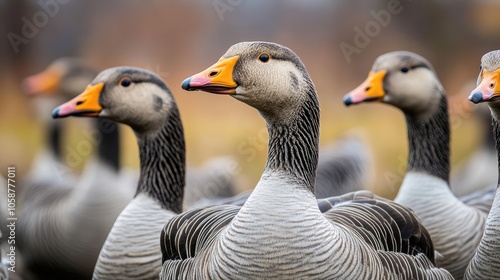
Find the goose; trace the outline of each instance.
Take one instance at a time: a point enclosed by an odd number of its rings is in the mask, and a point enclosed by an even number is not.
[[[449,153],[450,133],[446,98],[444,90],[431,64],[424,58],[414,53],[403,51],[397,51],[378,56],[366,81],[345,96],[343,101],[347,105],[377,101],[395,106],[403,111],[406,119],[408,133],[409,151],[407,172],[394,201],[412,209],[430,234],[435,248],[440,254],[436,259],[437,266],[445,268],[457,279],[462,279],[465,270],[481,238],[481,233],[486,221],[487,209],[481,207],[475,208],[463,203],[451,192],[449,184]]]
[[[94,270],[93,279],[157,279],[161,268],[161,256],[159,236],[165,222],[175,215],[181,213],[185,179],[185,147],[182,124],[176,103],[170,91],[160,77],[149,71],[132,67],[118,67],[105,70],[98,74],[82,94],[53,110],[53,118],[61,118],[70,116],[107,118],[130,126],[134,131],[139,145],[140,167],[140,175],[135,196],[117,218],[102,248]]]
[[[500,274],[500,244],[499,240],[500,220],[500,192],[498,189],[498,182],[494,202],[486,222],[486,226],[477,250],[468,267],[465,274],[465,279],[497,279]],[[498,102],[500,94],[500,81],[499,77],[500,69],[500,51],[497,50],[486,53],[481,59],[480,71],[477,82],[477,86],[470,94],[469,99],[474,103],[479,103],[486,102],[490,109],[492,118],[493,130],[493,134],[497,149],[497,156],[500,161],[500,103]],[[500,167],[500,164],[496,166]]]
[[[18,245],[23,265],[22,276],[29,279],[87,279],[91,278],[100,250],[116,218],[133,196],[133,190],[124,178],[119,172],[118,129],[113,123],[100,121],[94,124],[103,130],[94,129],[87,132],[99,135],[99,142],[94,142],[98,147],[97,156],[85,168],[81,176],[73,181],[67,181],[64,176],[55,181],[50,182],[42,177],[32,177],[31,184],[25,184],[20,197],[21,209],[19,213],[18,230]],[[80,60],[67,58],[58,60],[49,66],[44,72],[27,78],[24,82],[24,87],[29,95],[51,95],[54,100],[75,95],[76,88],[83,87],[83,82],[88,82],[91,75],[95,75],[94,71]],[[58,151],[63,127],[57,123],[58,131],[49,135],[55,144],[52,149]],[[55,163],[50,161],[39,161],[47,166],[44,170],[50,170]],[[62,158],[62,150],[57,153]],[[48,173],[55,177],[54,173]]]
[[[389,201],[377,198],[366,190],[317,202],[313,191],[318,155],[319,121],[319,106],[315,88],[304,66],[296,54],[286,47],[271,42],[243,42],[232,46],[217,63],[202,72],[184,80],[181,87],[186,90],[201,90],[218,94],[227,94],[257,109],[266,121],[269,135],[268,159],[261,179],[243,206],[224,205],[192,210],[176,216],[166,224],[160,236],[163,262],[160,279],[377,279],[388,278],[425,279],[452,279],[447,271],[433,267],[433,251],[429,236],[410,210]]]
[[[68,92],[65,88],[74,86],[78,87],[80,80],[71,79],[73,75],[67,75],[68,79],[73,82],[61,84],[63,71],[66,67],[65,63],[57,63],[41,73],[26,78],[23,82],[23,89],[26,94],[34,97],[42,95],[47,98],[37,98],[32,102],[34,103],[33,110],[36,114],[37,119],[41,121],[43,129],[46,132],[42,151],[36,155],[29,172],[23,179],[21,189],[25,186],[42,185],[51,186],[60,185],[69,186],[77,183],[77,178],[65,161],[61,142],[63,131],[63,125],[59,122],[54,122],[46,112],[51,109],[60,102],[57,96],[53,94],[62,89],[62,92]],[[82,76],[81,72],[78,76]]]

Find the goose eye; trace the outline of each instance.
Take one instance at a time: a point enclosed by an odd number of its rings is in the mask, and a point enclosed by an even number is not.
[[[266,53],[261,53],[263,54],[260,54],[258,58],[260,61],[265,63],[269,61],[270,57],[270,55]]]
[[[120,85],[124,87],[128,87],[132,82],[129,78],[122,78],[120,81]]]
[[[402,73],[407,73],[409,70],[409,68],[405,66],[406,67],[402,67],[401,70]]]

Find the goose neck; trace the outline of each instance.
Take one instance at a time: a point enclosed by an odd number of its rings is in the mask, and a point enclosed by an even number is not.
[[[450,142],[450,132],[446,96],[442,95],[438,105],[433,113],[427,116],[423,116],[406,114],[406,119],[408,134],[408,139],[409,151],[407,172],[413,171],[422,172],[435,176],[449,182],[450,154],[449,146]]]
[[[281,174],[286,174],[294,178],[309,190],[313,191],[314,184],[318,159],[319,125],[319,108],[316,99],[311,98],[311,100],[307,101],[294,116],[286,118],[284,121],[266,118],[267,126],[269,135],[268,156],[264,174],[270,174],[274,173]]]
[[[185,146],[183,129],[179,114],[177,110],[172,108],[165,124],[161,129],[153,133],[143,132],[140,133],[136,132],[138,138],[140,158],[140,177],[136,196],[141,193],[145,193],[160,203],[163,208],[171,210],[176,213],[180,213],[182,209],[182,202],[184,193],[185,175]]]

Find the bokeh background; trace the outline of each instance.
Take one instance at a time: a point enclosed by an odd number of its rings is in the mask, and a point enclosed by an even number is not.
[[[373,153],[373,179],[367,187],[383,196],[393,198],[405,171],[407,148],[405,122],[401,112],[384,104],[367,104],[350,108],[344,107],[341,97],[364,80],[375,58],[382,53],[397,50],[407,50],[419,53],[432,62],[451,100],[452,141],[452,161],[455,166],[469,155],[481,143],[482,127],[466,97],[473,86],[478,73],[480,57],[486,52],[500,47],[500,0],[421,0],[383,0],[174,0],[170,1],[150,0],[94,1],[58,0],[58,12],[36,31],[35,35],[16,49],[9,40],[9,32],[22,36],[23,17],[33,23],[33,16],[42,9],[39,3],[48,0],[0,0],[0,174],[5,175],[8,165],[16,165],[18,177],[27,173],[35,156],[43,147],[44,127],[33,101],[22,94],[21,83],[23,78],[41,71],[57,58],[65,56],[78,56],[101,69],[122,65],[131,65],[155,71],[167,82],[178,102],[185,128],[188,162],[195,166],[215,156],[233,155],[240,165],[235,174],[241,178],[241,189],[251,189],[259,179],[266,157],[266,135],[261,131],[266,125],[255,110],[227,96],[216,96],[201,92],[185,92],[179,87],[183,79],[212,65],[234,42],[259,40],[272,41],[288,46],[298,54],[305,64],[317,88],[321,105],[321,144],[325,145],[355,130],[361,132]],[[355,46],[356,26],[364,30],[366,25],[374,20],[373,13],[388,9],[388,5],[396,5],[402,12],[391,15],[390,21],[371,37],[368,43],[347,59],[340,47],[343,42]],[[122,165],[138,168],[138,153],[134,135],[128,127],[120,127],[124,136]],[[65,119],[65,148],[72,149],[83,136],[82,130],[89,125],[85,119]],[[75,171],[83,170],[84,162]],[[50,117],[51,109],[44,112]]]

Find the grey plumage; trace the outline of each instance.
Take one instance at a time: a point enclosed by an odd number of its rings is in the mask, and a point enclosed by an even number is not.
[[[500,224],[500,192],[497,187],[500,182],[500,176],[497,184],[495,198],[486,222],[486,226],[477,250],[466,271],[465,275],[465,279],[497,279],[500,274],[500,244],[499,240]],[[500,51],[496,50],[488,53],[483,56],[481,60],[481,70],[477,81],[478,86],[471,94],[470,98],[474,103],[483,102],[488,102],[491,111],[493,127],[493,133],[496,144],[497,156],[499,162],[498,166],[500,170],[500,112],[498,102],[498,87],[499,83],[497,71],[500,69]],[[480,101],[474,99],[475,94],[477,99],[479,93],[481,97]],[[492,77],[490,73],[494,73],[497,75]],[[490,76],[484,77],[486,73]]]
[[[469,205],[463,204],[451,191],[449,185],[449,171],[450,167],[449,154],[450,132],[446,97],[443,89],[430,63],[419,55],[408,52],[393,52],[380,56],[374,63],[371,73],[384,73],[380,81],[365,83],[347,95],[345,101],[353,97],[356,103],[373,100],[372,94],[375,87],[379,87],[380,91],[375,93],[377,100],[397,107],[404,112],[407,125],[409,151],[407,172],[395,201],[411,208],[429,232],[438,255],[436,262],[437,266],[445,268],[457,279],[462,279],[465,270],[481,238],[481,232],[484,227],[486,218],[484,200],[471,197],[464,199]],[[369,98],[360,98],[364,95]]]
[[[267,163],[260,181],[244,205],[239,209],[235,206],[221,206],[189,211],[174,218],[166,224],[162,236],[163,265],[161,279],[401,279],[452,279],[445,270],[435,268],[432,263],[432,244],[428,235],[409,209],[388,201],[378,199],[365,191],[330,200],[323,200],[319,208],[313,193],[313,188],[318,157],[319,109],[316,92],[305,68],[297,56],[289,49],[273,43],[260,42],[238,43],[230,48],[219,63],[227,63],[225,67],[213,66],[223,72],[235,62],[232,77],[237,86],[212,87],[210,82],[202,84],[204,73],[210,73],[214,70],[209,69],[184,81],[183,89],[199,89],[216,93],[230,92],[236,98],[258,109],[266,121],[270,136]],[[290,71],[296,76],[298,85],[293,87]],[[258,58],[263,52],[272,59],[262,61]],[[211,83],[233,85],[228,79]]]

